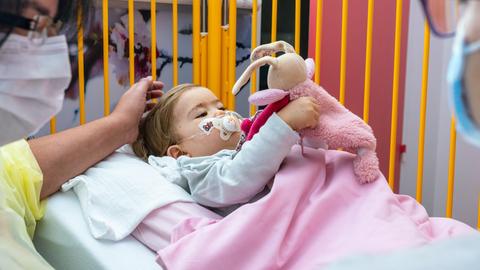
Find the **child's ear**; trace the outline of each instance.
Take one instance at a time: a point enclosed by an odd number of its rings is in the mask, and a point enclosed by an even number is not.
[[[169,147],[168,147],[167,151],[167,155],[176,159],[182,155],[185,154],[181,149],[179,145],[173,145]]]

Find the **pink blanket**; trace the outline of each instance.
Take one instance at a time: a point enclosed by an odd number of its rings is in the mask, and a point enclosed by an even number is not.
[[[352,165],[353,155],[343,152],[306,149],[305,156],[301,155],[299,147],[295,146],[275,177],[271,192],[259,201],[245,205],[221,220],[202,218],[190,218],[179,224],[174,231],[171,244],[158,252],[157,261],[168,269],[230,269],[321,269],[329,263],[347,255],[360,254],[376,254],[413,246],[423,245],[435,240],[476,231],[466,225],[452,219],[436,218],[429,218],[425,209],[411,197],[393,194],[383,176],[373,183],[362,185],[355,178]]]

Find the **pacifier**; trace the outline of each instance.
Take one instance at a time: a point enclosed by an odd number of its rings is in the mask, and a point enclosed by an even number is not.
[[[225,141],[229,140],[232,134],[236,132],[241,132],[240,125],[240,119],[242,118],[238,113],[230,111],[226,111],[224,115],[218,117],[206,118],[199,123],[199,128],[205,135],[209,135],[214,127],[220,131],[220,138]]]

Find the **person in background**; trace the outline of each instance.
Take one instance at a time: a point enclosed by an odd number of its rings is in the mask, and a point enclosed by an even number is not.
[[[122,145],[134,142],[138,134],[138,125],[144,111],[153,107],[149,100],[161,96],[162,83],[146,77],[133,85],[121,98],[116,107],[109,116],[88,123],[84,125],[51,135],[27,141],[22,139],[36,132],[53,116],[61,109],[65,90],[71,79],[67,42],[65,34],[76,34],[77,9],[82,9],[85,20],[89,18],[88,12],[91,4],[89,0],[1,0],[0,5],[0,205],[0,269],[53,269],[37,252],[32,242],[36,222],[44,215],[45,199],[57,191],[62,184],[104,158]],[[63,29],[59,26],[63,21]]]
[[[421,0],[424,12],[431,29],[434,34],[439,37],[444,38],[455,36],[452,55],[448,75],[448,81],[450,90],[449,95],[449,102],[455,116],[457,125],[457,130],[469,141],[475,145],[480,146],[480,77],[477,75],[480,70],[480,1],[456,0]]]
[[[420,0],[433,33],[440,37],[447,37],[455,35],[453,51],[448,72],[449,94],[449,101],[456,118],[457,130],[469,141],[480,148],[480,1],[476,0]],[[386,269],[393,270],[415,270],[434,269],[439,270],[462,269],[480,269],[480,233],[468,236],[441,241],[435,244],[405,250],[389,254],[358,256],[346,258],[326,269],[331,270],[382,270]]]

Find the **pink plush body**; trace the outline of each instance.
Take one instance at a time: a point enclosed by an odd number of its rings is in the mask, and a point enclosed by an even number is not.
[[[248,99],[256,105],[264,105],[269,102],[276,101],[266,107],[264,111],[254,119],[252,123],[244,122],[242,130],[247,133],[247,141],[250,140],[273,113],[278,111],[288,104],[289,100],[294,100],[300,97],[308,96],[313,97],[317,100],[320,110],[320,115],[318,125],[313,129],[307,129],[300,132],[303,137],[321,139],[327,145],[329,149],[342,149],[357,154],[354,163],[355,172],[362,183],[374,181],[379,176],[379,168],[378,159],[375,152],[376,148],[376,139],[371,128],[361,119],[347,109],[325,90],[310,79],[308,79],[285,92],[289,94],[288,98],[282,96],[278,89],[270,89],[258,92]],[[311,59],[306,59],[308,78],[312,78],[314,65]]]
[[[300,133],[306,137],[319,137],[327,144],[330,149],[341,149],[358,154],[354,161],[354,169],[361,182],[370,182],[376,179],[379,174],[379,168],[378,159],[375,152],[376,148],[376,139],[371,128],[364,121],[344,107],[333,97],[329,93],[309,79],[289,90],[291,100],[306,96],[314,97],[318,101],[320,110],[320,115],[318,124],[315,129],[305,129]]]

